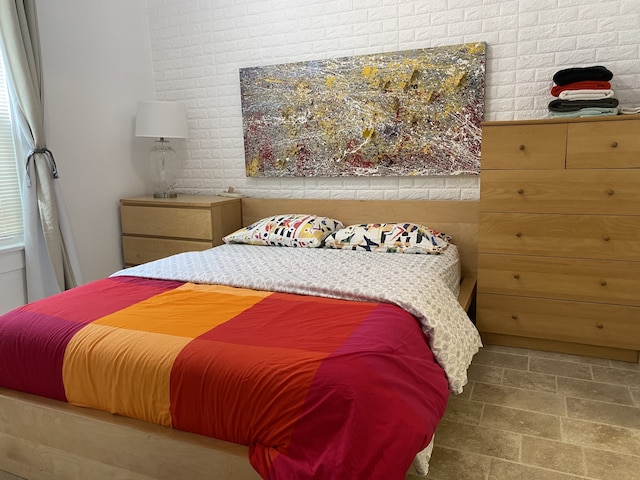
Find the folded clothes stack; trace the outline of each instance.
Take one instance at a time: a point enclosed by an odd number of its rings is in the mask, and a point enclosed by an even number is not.
[[[551,90],[551,94],[558,98],[550,102],[548,106],[549,112],[549,117],[576,117],[617,115],[619,102],[614,96],[610,81],[613,77],[613,73],[603,66],[592,66],[590,67],[577,67],[560,70],[554,74],[553,79],[555,84]]]

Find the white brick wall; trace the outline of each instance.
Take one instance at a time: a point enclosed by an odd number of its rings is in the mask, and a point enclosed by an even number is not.
[[[155,85],[158,99],[183,99],[188,105],[190,138],[178,144],[183,166],[178,189],[186,193],[218,193],[230,185],[248,195],[261,197],[391,199],[421,198],[436,199],[473,199],[478,197],[479,178],[474,176],[398,178],[245,178],[244,155],[238,70],[243,67],[412,49],[479,41],[487,41],[485,120],[531,119],[545,117],[553,74],[560,69],[578,66],[604,65],[614,73],[612,85],[621,104],[640,104],[640,0],[200,0],[148,0],[149,18]]]

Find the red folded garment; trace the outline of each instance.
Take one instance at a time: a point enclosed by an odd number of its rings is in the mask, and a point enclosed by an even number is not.
[[[610,82],[606,81],[584,80],[586,81],[573,82],[562,86],[557,85],[551,88],[551,95],[558,97],[562,91],[567,90],[597,89],[611,89],[611,85]]]

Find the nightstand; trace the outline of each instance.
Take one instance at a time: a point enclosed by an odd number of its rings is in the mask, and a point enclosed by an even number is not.
[[[176,198],[160,199],[149,196],[120,199],[120,212],[124,266],[136,265],[186,251],[203,250],[222,244],[222,237],[240,228],[242,223],[241,206],[241,199],[216,196],[190,195],[180,195]]]

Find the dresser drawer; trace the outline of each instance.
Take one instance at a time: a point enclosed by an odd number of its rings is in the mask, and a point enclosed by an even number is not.
[[[479,257],[478,272],[478,292],[582,301],[640,306],[640,262],[628,262],[601,260],[490,254],[481,253]]]
[[[122,233],[128,234],[171,237],[212,241],[212,217],[211,208],[179,208],[147,206],[121,205],[121,215]]]
[[[526,337],[620,348],[640,349],[640,307],[635,307],[555,300],[537,299],[513,296],[486,294],[479,294],[477,298],[477,325],[480,332],[487,332]]]
[[[486,212],[560,213],[597,214],[640,215],[640,170],[491,170],[482,172],[481,183],[481,211]]]
[[[482,128],[481,171],[489,169],[563,169],[565,165],[566,137],[567,127],[563,124],[542,124],[538,125],[486,125]]]
[[[158,238],[136,237],[123,235],[122,239],[124,260],[125,265],[135,265],[155,260],[179,253],[190,251],[199,251],[214,247],[212,242],[165,239]]]
[[[568,125],[567,159],[566,164],[567,168],[640,168],[640,119],[635,120],[574,123]]]
[[[478,252],[522,255],[640,261],[640,243],[637,239],[640,231],[640,216],[567,215],[543,214],[489,213],[480,213]]]

